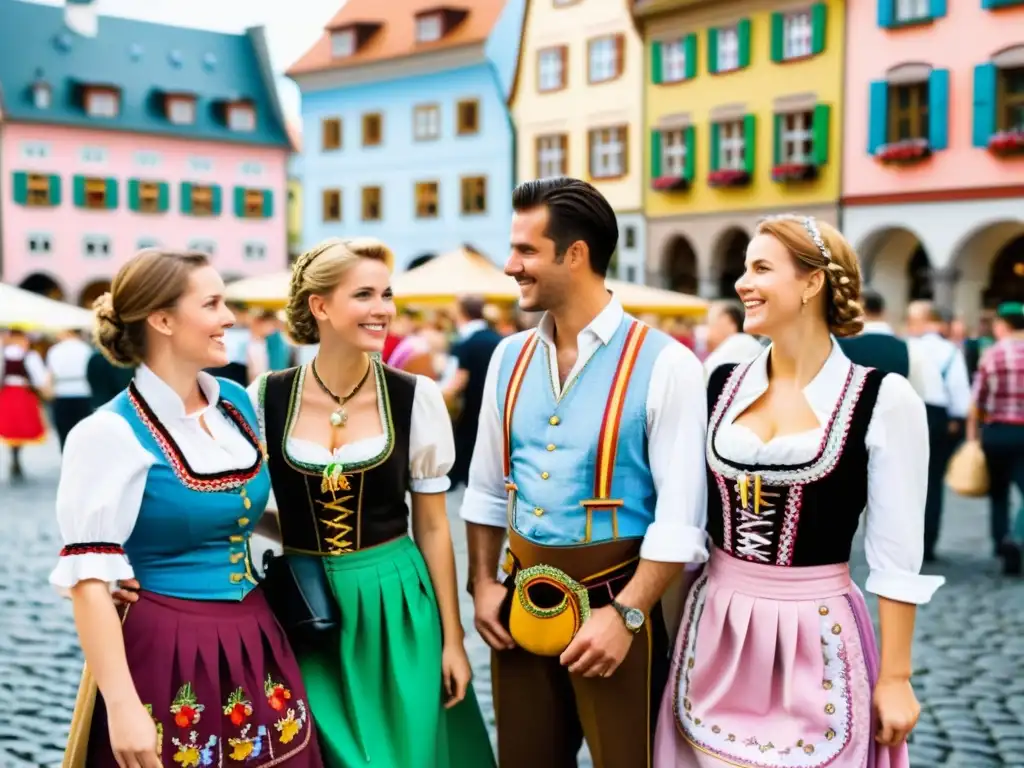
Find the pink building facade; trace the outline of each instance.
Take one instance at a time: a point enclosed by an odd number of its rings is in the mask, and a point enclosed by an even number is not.
[[[287,266],[287,163],[291,148],[260,29],[235,36],[95,15],[91,0],[69,0],[67,8],[0,0],[0,15],[17,22],[0,31],[0,280],[86,306],[105,289],[120,266],[145,246],[204,251],[226,279],[278,271]]]
[[[886,297],[892,319],[898,319],[908,300],[926,297],[972,321],[981,310],[1007,300],[1024,301],[1024,2],[1020,0],[879,0],[848,3],[842,228],[860,252],[870,283]]]

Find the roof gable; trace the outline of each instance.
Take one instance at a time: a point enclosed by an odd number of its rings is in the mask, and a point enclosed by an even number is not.
[[[260,28],[241,34],[227,34],[105,16],[99,17],[96,37],[79,36],[65,25],[64,9],[15,0],[0,0],[0,95],[5,119],[158,134],[187,138],[288,146],[288,139]],[[82,107],[82,90],[95,85],[112,86],[120,91],[120,110],[113,118],[91,117]],[[166,118],[163,94],[192,94],[196,100],[194,123],[174,124]],[[223,117],[227,103],[248,102],[256,109],[255,131],[231,131]],[[37,108],[32,92],[36,82],[48,84],[51,94],[49,109]]]

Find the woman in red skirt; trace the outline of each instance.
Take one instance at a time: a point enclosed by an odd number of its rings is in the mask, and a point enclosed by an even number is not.
[[[10,447],[12,455],[11,474],[12,481],[24,477],[19,455],[24,445],[40,443],[45,440],[46,433],[37,391],[46,385],[47,371],[44,363],[38,353],[31,349],[26,334],[17,330],[11,330],[8,335],[0,362],[0,440]]]

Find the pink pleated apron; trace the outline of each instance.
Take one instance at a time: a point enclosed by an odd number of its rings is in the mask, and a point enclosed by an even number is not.
[[[742,561],[715,549],[706,568],[689,592],[676,642],[670,675],[659,714],[655,744],[654,768],[823,768],[910,768],[906,744],[891,749],[876,744],[872,692],[878,673],[878,654],[872,623],[862,594],[851,579],[847,564],[809,567],[783,567]]]

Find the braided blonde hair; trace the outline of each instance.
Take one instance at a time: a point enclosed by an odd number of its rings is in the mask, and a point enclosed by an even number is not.
[[[767,234],[780,241],[791,254],[800,270],[805,273],[820,269],[825,273],[827,292],[826,298],[826,319],[830,330],[837,338],[858,335],[864,327],[864,314],[861,298],[862,281],[859,260],[851,245],[839,231],[829,224],[807,217],[785,215],[764,219],[757,225],[756,234]],[[815,234],[820,238],[820,244],[815,242]]]
[[[309,300],[311,296],[326,296],[336,289],[347,272],[362,258],[380,261],[392,270],[394,259],[393,253],[385,244],[374,238],[356,238],[352,239],[330,238],[302,254],[293,265],[286,316],[288,333],[296,344],[317,344],[320,340],[319,327],[310,307]]]

